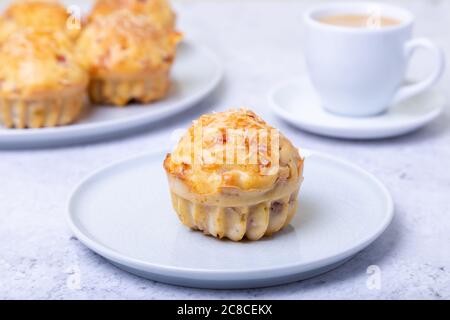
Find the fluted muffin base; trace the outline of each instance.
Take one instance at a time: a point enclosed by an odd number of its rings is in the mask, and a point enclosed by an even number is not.
[[[45,98],[28,99],[26,100],[18,98],[0,98],[0,123],[9,128],[33,128],[52,127],[70,124],[76,120],[81,114],[86,101],[84,91],[76,92],[68,96],[57,96]]]
[[[123,78],[114,78],[110,79],[106,78],[92,78],[89,85],[89,94],[92,101],[97,104],[111,104],[119,106],[124,106],[131,101],[134,101],[142,103],[149,103],[161,99],[166,96],[169,90],[170,86],[169,72],[165,70],[146,75],[145,78],[141,76],[135,79]]]
[[[174,208],[183,224],[190,228],[200,230],[204,233],[219,238],[228,238],[234,241],[240,241],[245,237],[250,240],[257,240],[264,236],[268,236],[280,230],[289,224],[295,214],[298,204],[297,198],[299,190],[297,189],[289,195],[285,197],[271,201],[263,201],[250,206],[230,207],[213,206],[193,202],[171,192],[172,202]]]

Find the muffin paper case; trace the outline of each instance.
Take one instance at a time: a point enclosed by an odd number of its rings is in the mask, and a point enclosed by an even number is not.
[[[79,117],[83,110],[85,103],[85,94],[84,89],[65,97],[57,97],[57,93],[53,98],[31,100],[13,99],[0,99],[0,121],[6,128],[31,128],[52,127],[69,124],[73,122]]]
[[[180,141],[172,154],[168,154],[164,162],[164,167],[167,173],[173,207],[182,223],[188,227],[218,238],[228,238],[234,241],[239,241],[245,237],[250,240],[257,240],[264,236],[272,235],[289,224],[296,212],[298,204],[297,198],[302,181],[303,161],[297,149],[281,134],[273,136],[262,145],[258,144],[255,150],[259,150],[255,156],[256,162],[250,162],[253,153],[247,153],[246,162],[240,163],[233,153],[233,161],[207,162],[195,162],[195,151],[196,130],[200,124],[204,133],[200,143],[203,152],[215,152],[221,157],[230,150],[230,146],[240,148],[228,130],[244,129],[246,135],[242,140],[245,151],[252,150],[253,141],[261,142],[261,136],[249,136],[249,130],[275,130],[252,112],[245,109],[241,109],[201,116]],[[278,164],[270,157],[276,153]],[[267,149],[271,150],[272,154],[266,153]]]
[[[167,95],[170,85],[169,70],[163,70],[148,74],[145,78],[139,79],[119,79],[95,78],[91,79],[89,86],[89,95],[93,103],[108,103],[119,106],[124,106],[130,101],[138,101],[142,103],[149,103],[158,100]]]
[[[299,203],[297,199],[299,188],[289,195],[279,199],[260,202],[249,206],[242,206],[234,207],[206,205],[185,199],[174,192],[171,192],[172,204],[181,222],[189,228],[201,230],[206,234],[219,238],[228,238],[234,241],[238,241],[244,238],[244,236],[250,240],[257,240],[264,236],[269,236],[278,231],[289,224],[295,214]]]

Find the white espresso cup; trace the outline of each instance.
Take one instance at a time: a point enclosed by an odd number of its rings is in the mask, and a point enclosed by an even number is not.
[[[414,20],[413,16],[409,11],[390,5],[367,2],[357,2],[353,3],[335,3],[318,6],[306,12],[304,17],[305,23],[305,55],[309,75],[313,85],[320,95],[325,110],[341,115],[352,116],[371,116],[384,112],[388,107],[420,93],[434,85],[441,76],[445,68],[445,61],[443,51],[429,40],[422,38],[411,39]],[[403,84],[409,59],[413,51],[420,48],[426,49],[430,51],[436,63],[435,69],[423,80],[410,84]],[[366,27],[343,26],[321,22],[320,19],[337,15],[369,15],[371,19]],[[393,25],[381,26],[375,23],[380,16],[394,19],[399,22]]]

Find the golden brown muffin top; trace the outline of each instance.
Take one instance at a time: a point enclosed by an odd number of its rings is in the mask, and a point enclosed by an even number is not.
[[[281,183],[290,179],[298,180],[301,176],[303,162],[298,151],[289,140],[251,111],[245,109],[241,109],[204,115],[196,120],[179,142],[172,154],[168,154],[164,162],[164,167],[167,172],[183,181],[193,192],[200,194],[208,194],[219,193],[236,189],[246,191],[271,189],[277,183]]]
[[[86,72],[75,59],[73,44],[65,34],[52,32],[30,30],[26,30],[10,35],[0,46],[0,95],[10,97],[14,96],[27,97],[49,94],[49,89],[53,95],[55,90],[69,89],[75,87],[86,86],[88,81],[88,77]]]
[[[77,46],[81,62],[89,71],[93,77],[112,76],[125,77],[129,75],[134,77],[140,73],[144,74],[170,65],[174,60],[176,45],[179,39],[178,33],[171,31],[167,32],[157,28],[144,16],[137,16],[127,10],[119,10],[110,15],[98,18],[86,26],[78,40]]]
[[[64,32],[74,39],[80,30],[70,23],[70,16],[66,8],[60,3],[54,0],[15,0],[5,11],[3,15],[3,27],[1,32],[3,38],[6,38],[10,33],[28,28],[40,31],[47,31]]]
[[[97,0],[95,3],[91,12],[89,20],[91,21],[100,16],[108,15],[118,10],[125,8],[138,15],[144,15],[150,18],[154,24],[167,30],[173,30],[175,26],[175,15],[171,8],[169,1],[165,0]]]

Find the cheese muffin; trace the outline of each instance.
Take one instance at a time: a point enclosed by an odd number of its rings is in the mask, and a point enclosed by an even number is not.
[[[122,106],[131,101],[146,103],[163,98],[168,92],[170,85],[169,72],[175,56],[175,51],[178,40],[178,34],[172,31],[166,32],[154,27],[146,17],[135,15],[127,10],[120,10],[106,16],[99,17],[85,27],[78,40],[77,49],[80,55],[80,60],[84,67],[89,71],[91,79],[89,87],[89,93],[92,101],[96,103],[108,103]]]
[[[97,0],[94,5],[89,18],[90,22],[100,16],[108,15],[118,10],[125,8],[137,15],[144,15],[150,18],[154,24],[166,30],[174,30],[175,26],[175,15],[170,5],[169,1],[165,0]]]
[[[39,31],[46,31],[63,32],[73,39],[79,34],[81,28],[80,21],[77,24],[76,17],[71,16],[65,7],[57,1],[53,0],[15,0],[5,11],[2,17],[2,27],[0,33],[0,39],[5,39],[9,34],[26,29],[31,29]]]
[[[51,127],[71,123],[80,115],[84,102],[85,92],[88,82],[88,74],[75,59],[73,42],[64,34],[55,32],[24,30],[10,35],[0,46],[0,123],[10,128],[28,128]]]
[[[297,209],[297,197],[302,180],[303,160],[296,149],[289,140],[251,111],[240,109],[201,116],[181,139],[172,154],[167,155],[163,165],[168,177],[173,206],[183,224],[193,229],[201,230],[206,234],[219,238],[228,238],[234,241],[239,241],[245,237],[251,240],[256,240],[266,235],[271,235],[289,224]]]

